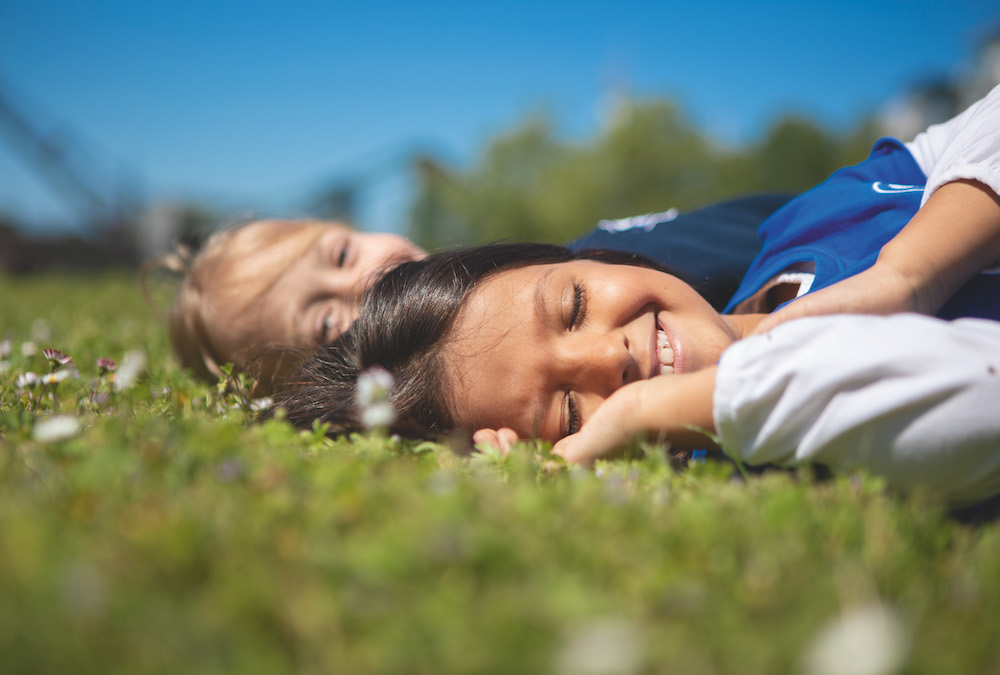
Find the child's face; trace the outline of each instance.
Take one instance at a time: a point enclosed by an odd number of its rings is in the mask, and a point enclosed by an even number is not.
[[[304,348],[331,341],[347,328],[357,316],[359,298],[373,280],[373,275],[394,264],[423,257],[425,253],[402,236],[385,233],[362,233],[342,225],[316,221],[298,222],[264,221],[250,227],[279,228],[274,232],[258,232],[260,241],[267,241],[270,233],[276,243],[237,262],[248,267],[239,276],[259,275],[258,283],[245,285],[249,289],[243,298],[233,298],[219,315],[218,337],[223,351],[234,356],[246,350],[272,345]]]
[[[592,261],[574,261],[565,263],[525,267],[491,277],[472,293],[456,323],[452,338],[444,352],[448,370],[449,394],[457,425],[466,429],[511,427],[521,436],[556,440],[578,429],[603,400],[624,384],[656,376],[695,371],[716,363],[723,350],[739,337],[737,328],[712,308],[697,292],[674,276],[645,268],[605,264]]]

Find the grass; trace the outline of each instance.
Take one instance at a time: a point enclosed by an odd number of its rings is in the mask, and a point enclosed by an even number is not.
[[[530,448],[512,457],[459,457],[443,446],[400,443],[376,435],[335,441],[294,430],[281,421],[250,425],[240,398],[191,379],[171,361],[164,328],[146,306],[132,277],[33,277],[0,279],[0,337],[12,342],[0,380],[0,652],[6,673],[767,673],[821,672],[1000,673],[1000,524],[963,524],[920,495],[889,495],[878,481],[859,475],[818,482],[805,473],[763,473],[741,481],[727,465],[710,463],[675,472],[655,448],[641,460],[602,464],[596,473],[575,470],[546,475]],[[79,375],[47,388],[17,388],[18,375],[49,372],[44,356],[21,353],[24,342],[58,349],[73,357]],[[97,357],[117,360],[136,348],[148,355],[148,369],[130,388],[98,374]],[[55,413],[75,417],[82,428],[61,441],[35,439]],[[847,666],[856,657],[882,669],[822,670],[825,665]],[[820,653],[834,639],[832,657]]]

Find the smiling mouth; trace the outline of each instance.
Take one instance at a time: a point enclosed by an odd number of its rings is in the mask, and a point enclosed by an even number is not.
[[[659,367],[659,375],[673,374],[674,370],[673,366],[674,358],[674,352],[665,332],[661,329],[657,327],[656,336],[656,346],[657,359]]]

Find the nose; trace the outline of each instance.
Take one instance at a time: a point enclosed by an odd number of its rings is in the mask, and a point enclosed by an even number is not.
[[[615,332],[601,335],[581,332],[567,337],[564,357],[567,379],[578,391],[596,393],[605,398],[622,386],[640,378],[638,364],[629,351],[629,340],[620,333]]]

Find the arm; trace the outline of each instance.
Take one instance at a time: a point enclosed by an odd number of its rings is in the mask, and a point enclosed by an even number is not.
[[[847,312],[881,314],[906,311],[934,314],[971,277],[1000,260],[1000,92],[999,86],[985,98],[948,123],[933,126],[907,146],[928,178],[921,208],[901,232],[883,248],[875,264],[863,273],[793,302],[780,310],[758,326],[757,332],[761,334],[781,322],[804,316]]]
[[[820,463],[837,472],[863,468],[886,479],[889,485],[903,489],[924,488],[955,502],[984,498],[1000,490],[1000,322],[968,319],[951,322],[911,314],[886,317],[858,316],[815,317],[783,324],[769,333],[738,342],[724,353],[717,372],[714,408],[716,426],[724,448],[751,464],[775,463],[785,465]]]
[[[597,459],[612,455],[632,440],[646,436],[655,437],[667,441],[675,448],[702,448],[715,447],[705,434],[691,428],[714,432],[712,405],[716,368],[712,367],[694,373],[663,376],[626,385],[618,390],[602,403],[580,431],[557,442],[552,453],[563,457],[568,463],[590,465]]]

